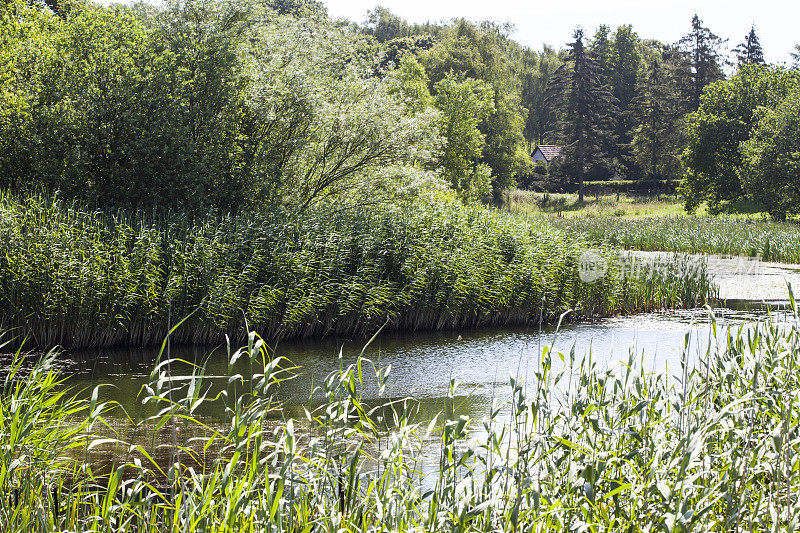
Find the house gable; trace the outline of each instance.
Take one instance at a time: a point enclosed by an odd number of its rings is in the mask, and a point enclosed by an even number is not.
[[[538,145],[531,155],[533,162],[543,161],[547,163],[551,162],[553,160],[561,157],[561,147],[554,145]]]

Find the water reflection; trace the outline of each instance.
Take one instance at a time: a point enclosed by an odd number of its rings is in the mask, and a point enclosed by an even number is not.
[[[564,326],[559,330],[499,329],[464,332],[444,332],[408,335],[393,333],[383,334],[365,349],[363,339],[331,339],[284,343],[270,347],[274,353],[285,358],[285,380],[276,389],[276,398],[286,406],[282,416],[302,416],[304,407],[312,407],[322,399],[321,385],[328,375],[356,362],[361,352],[369,361],[363,363],[364,386],[362,391],[366,400],[374,400],[380,395],[370,364],[380,367],[392,366],[385,397],[399,398],[412,397],[419,401],[423,412],[437,412],[448,394],[452,380],[458,382],[458,394],[466,399],[462,413],[478,419],[485,414],[494,398],[506,399],[510,396],[509,374],[525,379],[538,368],[545,345],[566,354],[573,350],[578,358],[589,353],[600,369],[613,369],[618,361],[626,361],[632,351],[648,371],[678,373],[686,342],[691,363],[705,353],[711,339],[708,311],[694,310],[641,315]],[[101,383],[100,400],[115,400],[134,418],[145,416],[141,405],[140,392],[158,358],[158,350],[126,349],[68,353],[70,385],[86,391]],[[227,348],[179,347],[172,349],[172,356],[204,366],[211,397],[226,389],[228,397],[203,406],[198,414],[221,422],[226,420],[225,409],[241,391],[241,382],[228,384],[227,376],[232,372],[247,377],[258,371],[243,357],[229,370]],[[785,314],[778,311],[716,309],[718,328],[740,325],[753,320],[784,320]],[[174,375],[191,374],[192,366],[178,363],[171,369]],[[559,370],[560,360],[554,357],[554,370]]]

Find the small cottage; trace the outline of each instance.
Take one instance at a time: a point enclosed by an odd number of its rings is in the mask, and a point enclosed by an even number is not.
[[[541,161],[549,163],[554,159],[561,157],[561,147],[554,145],[538,145],[532,154],[532,159],[534,163]]]

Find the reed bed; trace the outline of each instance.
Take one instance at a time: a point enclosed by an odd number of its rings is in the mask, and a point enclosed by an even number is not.
[[[179,216],[164,216],[155,221],[91,212],[45,197],[18,198],[0,195],[0,325],[31,346],[93,347],[158,345],[176,319],[189,317],[172,341],[184,344],[217,344],[229,337],[241,343],[251,329],[270,339],[332,335],[369,335],[382,326],[405,330],[458,328],[554,321],[566,309],[576,310],[575,318],[591,318],[670,307],[691,307],[704,303],[712,288],[707,278],[691,275],[657,279],[650,275],[622,276],[613,249],[599,249],[610,265],[606,277],[592,284],[581,282],[578,262],[588,243],[564,230],[532,220],[440,198],[353,212],[329,213],[213,216],[191,221]]]
[[[798,454],[800,450],[800,381],[796,363],[800,341],[800,317],[792,296],[793,315],[787,322],[750,324],[722,330],[712,321],[713,341],[702,354],[687,341],[682,365],[671,373],[647,373],[634,353],[616,369],[600,369],[589,354],[542,352],[539,367],[529,383],[510,378],[511,398],[496,401],[484,419],[473,420],[446,410],[429,423],[413,424],[413,401],[384,401],[370,407],[361,399],[366,375],[372,372],[380,391],[386,391],[390,370],[372,366],[364,359],[329,376],[319,385],[325,400],[319,407],[306,409],[302,432],[294,419],[270,426],[275,409],[270,390],[280,379],[280,358],[270,358],[263,342],[251,333],[247,346],[229,354],[232,369],[239,358],[249,359],[253,375],[205,376],[201,365],[189,375],[171,376],[169,358],[155,367],[141,397],[154,413],[144,422],[168,432],[169,465],[152,462],[142,447],[99,436],[97,431],[115,407],[66,396],[60,389],[52,353],[24,372],[18,354],[4,380],[0,441],[0,527],[1,531],[112,531],[116,532],[217,531],[792,531],[800,515]],[[88,452],[113,442],[125,452],[101,476],[75,450]],[[193,415],[200,404],[210,401],[225,401],[231,424],[215,431]],[[207,383],[214,379],[239,385],[244,394],[206,398]],[[206,435],[189,444],[177,439],[178,432],[191,425]],[[451,403],[457,388],[452,385],[448,399]]]
[[[615,217],[571,218],[546,218],[548,222],[575,235],[583,237],[594,243],[637,250],[679,252],[697,254],[701,253],[758,257],[766,261],[800,263],[800,229],[796,222],[777,222],[721,216],[700,216],[696,217],[678,216],[674,217],[654,217],[627,219]]]

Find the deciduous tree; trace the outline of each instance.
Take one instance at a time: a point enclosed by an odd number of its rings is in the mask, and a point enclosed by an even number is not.
[[[708,86],[702,97],[699,109],[687,117],[688,125],[687,130],[688,144],[680,158],[686,170],[681,185],[681,190],[685,197],[686,210],[693,211],[702,201],[707,201],[712,212],[722,211],[732,202],[743,197],[745,191],[742,186],[739,171],[743,165],[740,144],[748,140],[758,119],[757,108],[774,108],[798,82],[799,75],[779,68],[754,65],[747,65],[728,80],[722,80]]]
[[[774,219],[784,220],[786,216],[800,213],[800,86],[797,86],[775,109],[764,109],[750,138],[742,144],[743,165],[741,175],[745,190],[764,207]]]
[[[445,141],[440,160],[444,177],[465,202],[479,200],[491,192],[491,169],[486,165],[479,162],[485,143],[485,136],[478,128],[479,124],[494,112],[492,87],[483,81],[472,78],[463,78],[456,74],[448,74],[435,85],[435,105],[441,112],[440,132]]]

